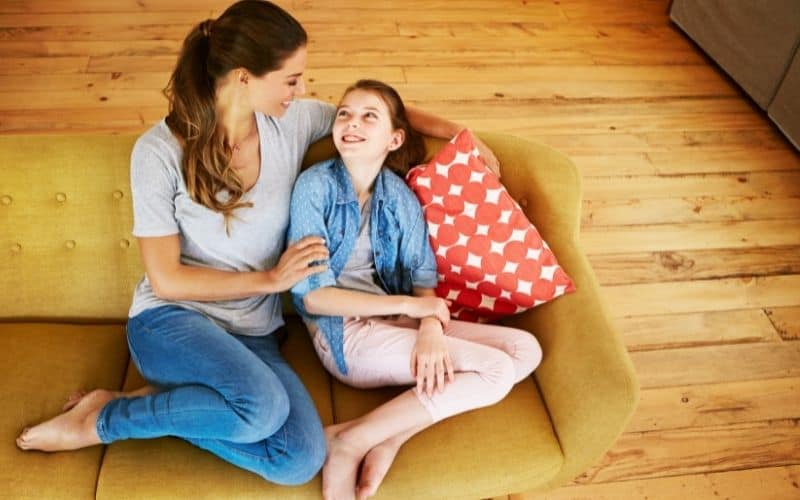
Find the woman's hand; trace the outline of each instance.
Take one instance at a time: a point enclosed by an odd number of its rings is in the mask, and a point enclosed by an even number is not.
[[[500,166],[499,161],[490,148],[477,137],[478,136],[473,135],[474,142],[479,152],[479,155],[489,169],[500,179]]]
[[[321,264],[310,266],[311,262],[327,260],[329,256],[328,250],[323,239],[316,236],[308,236],[296,242],[287,248],[281,256],[277,265],[266,272],[269,276],[270,288],[273,292],[280,292],[288,290],[297,283],[308,276],[327,270],[327,264]]]
[[[449,306],[449,302],[441,298],[433,296],[426,296],[422,297],[410,297],[404,312],[405,315],[414,318],[424,318],[430,316],[434,316],[441,324],[445,326],[449,323],[450,317]]]
[[[445,379],[449,382],[454,381],[454,370],[447,347],[442,325],[437,319],[428,317],[421,321],[416,343],[411,355],[411,373],[416,379],[416,387],[418,392],[424,392],[430,397],[435,389],[440,393],[445,389]]]

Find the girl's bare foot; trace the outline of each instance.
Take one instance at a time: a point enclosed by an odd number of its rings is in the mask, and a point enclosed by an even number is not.
[[[328,454],[322,472],[322,492],[325,500],[354,500],[356,493],[356,483],[359,466],[364,454],[355,444],[342,437],[341,431],[348,427],[339,425],[325,428],[328,447]]]
[[[374,495],[385,477],[397,454],[402,443],[398,443],[390,439],[372,448],[366,455],[363,462],[360,476],[357,488],[357,496],[358,500],[362,500]]]
[[[20,449],[27,450],[56,451],[77,449],[101,443],[96,431],[96,419],[103,406],[116,397],[115,392],[103,390],[95,390],[79,399],[70,410],[34,427],[24,429],[15,442]]]

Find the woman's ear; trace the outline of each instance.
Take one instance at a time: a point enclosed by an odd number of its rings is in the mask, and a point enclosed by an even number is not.
[[[405,138],[405,131],[401,129],[396,129],[392,135],[392,139],[389,145],[389,151],[394,151],[401,147],[404,142]]]

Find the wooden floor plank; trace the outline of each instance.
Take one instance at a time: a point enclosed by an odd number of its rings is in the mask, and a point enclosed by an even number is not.
[[[800,245],[800,218],[780,220],[713,222],[632,226],[589,226],[582,229],[581,239],[589,255],[630,252],[659,252],[686,250],[700,250],[718,248],[743,248]]]
[[[714,426],[751,422],[800,418],[800,377],[783,378],[695,385],[690,386],[647,389],[642,391],[637,411],[625,432],[640,432],[660,430]]]
[[[800,153],[793,149],[787,148],[777,150],[765,151],[752,148],[746,148],[741,150],[731,151],[683,151],[678,154],[674,154],[659,152],[651,152],[646,155],[652,163],[657,173],[665,175],[671,175],[691,173],[732,172],[750,172],[782,170],[795,170],[800,168]]]
[[[670,387],[738,381],[745,381],[800,376],[800,343],[794,342],[762,343],[723,345],[649,351],[632,352],[631,357],[639,375],[639,381],[643,389],[651,388]]]
[[[645,199],[703,196],[766,196],[795,197],[800,196],[800,170],[793,171],[761,172],[734,174],[709,174],[662,176],[625,176],[603,177],[585,177],[583,181],[583,190],[585,199],[630,199],[633,193],[636,199]]]
[[[2,66],[0,64],[0,75],[20,75],[29,78],[33,75],[59,75],[84,72],[88,66],[89,60],[89,56],[69,56],[65,57],[50,57],[46,58],[32,57],[4,57]]]
[[[775,276],[733,278],[682,282],[671,282],[604,286],[603,290],[612,312],[617,317],[713,311],[723,311],[756,308],[795,307],[800,305],[800,296],[796,293],[800,286],[800,274]]]
[[[98,107],[52,108],[36,110],[1,110],[0,133],[10,134],[87,133],[113,134],[118,133],[140,133],[165,116],[167,112],[167,103],[160,106],[124,107]]]
[[[776,342],[781,338],[770,320],[762,309],[747,309],[743,310],[700,312],[680,314],[637,316],[616,319],[615,322],[629,351],[660,350],[681,347],[691,347],[737,343],[758,342]]]
[[[569,486],[544,494],[531,493],[510,495],[510,500],[610,500],[633,499],[665,500],[708,499],[745,500],[764,499],[789,500],[800,495],[800,466],[790,465],[715,473],[704,473],[673,477]]]
[[[581,223],[583,227],[594,226],[642,225],[668,223],[685,223],[709,221],[729,221],[791,219],[800,218],[800,197],[764,196],[743,195],[733,196],[723,195],[707,196],[680,196],[652,199],[634,198],[625,200],[600,198],[583,200]]]
[[[643,152],[654,152],[661,153],[674,152],[679,153],[688,149],[700,151],[734,151],[746,149],[777,149],[786,150],[790,145],[785,138],[772,129],[746,130],[711,129],[710,130],[676,131],[669,130],[658,132],[629,133],[623,132],[587,134],[566,134],[550,135],[518,132],[517,134],[526,138],[541,142],[570,155],[577,154],[585,154],[599,150],[614,151],[618,153]]]
[[[611,285],[700,280],[754,276],[766,276],[792,274],[800,274],[800,246],[776,246],[728,249],[684,250],[605,254],[595,254],[588,257],[601,285]]]
[[[774,421],[686,429],[624,434],[600,463],[590,469],[575,481],[580,484],[675,476],[797,464],[800,456],[800,427],[797,420],[780,420]]]
[[[503,132],[544,143],[570,156],[583,176],[582,241],[642,384],[641,403],[626,432],[608,455],[575,484],[548,494],[513,498],[790,498],[797,497],[800,453],[798,425],[800,363],[800,155],[741,89],[668,19],[669,0],[569,0],[463,0],[456,9],[448,0],[337,0],[278,0],[303,23],[310,37],[306,80],[309,96],[337,102],[345,86],[360,77],[373,77],[395,84],[407,102],[479,131]],[[140,133],[165,115],[166,101],[161,94],[187,31],[202,19],[219,14],[231,1],[143,0],[5,0],[0,11],[0,133]]]
[[[785,340],[795,340],[800,339],[800,307],[776,307],[767,309],[766,313],[781,337]]]

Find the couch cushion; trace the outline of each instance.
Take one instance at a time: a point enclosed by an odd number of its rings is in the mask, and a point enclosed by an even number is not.
[[[563,462],[561,450],[535,383],[531,377],[517,384],[504,400],[493,406],[465,413],[440,422],[413,437],[401,449],[378,494],[383,498],[433,499],[450,498],[488,498],[531,489],[545,482],[557,473]],[[336,422],[343,422],[360,416],[406,389],[388,388],[372,390],[355,389],[333,380],[334,415]]]
[[[104,448],[97,446],[73,452],[47,453],[33,451],[23,452],[16,447],[15,438],[25,426],[35,424],[58,414],[68,395],[79,389],[105,388],[116,389],[121,388],[128,356],[123,327],[119,325],[76,325],[33,323],[0,323],[0,370],[3,376],[0,382],[0,450],[0,480],[4,498],[94,498],[96,482]]]
[[[149,440],[126,440],[109,445],[104,458],[97,488],[97,499],[140,498],[155,499],[194,498],[319,498],[321,489],[320,477],[301,487],[278,486],[265,481],[256,475],[229,464],[214,455],[174,437]],[[318,361],[304,326],[296,316],[286,317],[289,335],[281,350],[308,389],[325,425],[332,423],[332,412],[330,400],[330,378]],[[145,381],[131,363],[124,389],[131,390],[143,386]],[[145,476],[148,481],[140,481]]]

